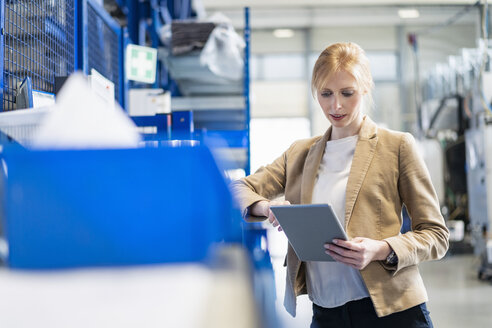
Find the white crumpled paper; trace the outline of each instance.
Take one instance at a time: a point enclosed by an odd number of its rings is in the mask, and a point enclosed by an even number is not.
[[[133,148],[138,147],[141,137],[135,125],[131,120],[117,104],[113,107],[109,106],[91,90],[84,76],[80,73],[75,73],[69,77],[56,99],[56,104],[43,118],[35,132],[30,148],[39,149],[96,149],[119,148]]]

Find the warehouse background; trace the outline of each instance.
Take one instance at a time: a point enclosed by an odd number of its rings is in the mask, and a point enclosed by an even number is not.
[[[413,133],[427,165],[439,198],[442,213],[451,232],[451,247],[445,259],[420,265],[430,298],[428,306],[436,327],[488,327],[492,325],[492,208],[492,118],[492,86],[489,5],[486,1],[324,0],[236,0],[0,0],[0,104],[0,327],[8,327],[252,327],[308,327],[311,320],[311,303],[305,295],[299,298],[298,316],[292,319],[283,308],[286,237],[264,222],[244,222],[227,184],[273,161],[296,140],[324,133],[329,124],[310,91],[311,70],[319,53],[332,42],[356,41],[368,54],[375,82],[374,105],[367,113],[381,126]],[[410,218],[403,212],[403,232]]]

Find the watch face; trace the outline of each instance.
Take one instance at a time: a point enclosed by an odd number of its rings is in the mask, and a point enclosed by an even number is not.
[[[389,264],[396,264],[398,261],[398,257],[397,257],[395,252],[393,250],[388,256],[386,259],[386,262]]]

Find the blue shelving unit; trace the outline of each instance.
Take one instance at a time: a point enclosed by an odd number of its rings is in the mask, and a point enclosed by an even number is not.
[[[208,97],[181,97],[181,93],[176,84],[169,75],[166,67],[162,62],[158,62],[156,83],[152,86],[130,82],[130,87],[151,87],[169,90],[173,96],[171,103],[173,111],[192,111],[194,130],[191,135],[182,133],[167,135],[167,139],[172,138],[190,138],[206,142],[220,139],[220,143],[225,144],[238,156],[225,161],[225,169],[239,168],[244,170],[246,174],[250,174],[250,148],[249,141],[250,101],[249,97],[250,91],[249,65],[250,49],[250,39],[249,8],[245,8],[245,17],[244,37],[246,45],[244,52],[244,71],[242,87],[236,93],[218,94]],[[123,12],[127,13],[128,23],[128,29],[125,43],[131,43],[149,46],[156,48],[162,46],[158,33],[163,24],[168,24],[172,21],[190,18],[192,14],[189,0],[166,1],[162,0],[151,0],[144,2],[133,0],[121,0],[117,2]]]
[[[161,20],[184,19],[192,17],[191,0],[149,0],[145,1],[135,0],[116,0],[116,2],[122,11],[127,17],[128,21],[129,39],[135,44],[145,45],[145,41],[142,37],[143,33],[142,29],[149,27],[158,27],[163,23],[167,23],[169,22],[156,23]],[[147,25],[145,21],[150,18],[152,21],[151,25]],[[155,36],[157,33],[151,32]]]
[[[115,98],[123,108],[125,105],[126,95],[127,91],[124,76],[124,32],[121,26],[106,11],[106,10],[93,0],[82,0],[81,7],[81,40],[79,53],[82,60],[82,69],[85,74],[90,74],[91,69],[94,69],[111,81],[115,84]]]
[[[250,175],[250,62],[249,64],[250,56],[250,41],[251,36],[250,21],[250,15],[249,8],[245,8],[245,27],[244,31],[245,47],[245,52],[244,79],[244,93],[245,103],[246,121],[245,134],[247,141],[246,152],[247,150],[247,158],[248,160],[245,167],[245,171],[246,175]]]
[[[77,0],[0,0],[0,22],[1,26],[0,45],[0,52],[3,56],[0,62],[0,101],[3,111],[16,110],[15,101],[17,84],[27,77],[31,78],[33,90],[55,93],[55,76],[67,76],[75,70],[77,61],[76,45],[77,41]]]
[[[249,8],[245,8],[245,15],[244,38],[245,42],[243,82],[242,89],[236,93],[231,93],[229,87],[226,93],[222,94],[218,93],[205,96],[173,97],[171,102],[172,110],[186,110],[193,111],[195,132],[194,133],[194,138],[205,142],[210,139],[216,140],[220,139],[220,142],[228,147],[234,155],[226,159],[224,164],[226,169],[243,169],[246,175],[250,175],[250,137],[249,133],[250,111],[250,80],[249,73],[250,39]],[[204,88],[208,87],[204,83]]]

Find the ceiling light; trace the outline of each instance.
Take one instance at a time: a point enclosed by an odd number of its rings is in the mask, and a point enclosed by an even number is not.
[[[418,10],[416,9],[401,9],[399,10],[398,11],[398,15],[403,19],[409,19],[418,18],[420,15]]]
[[[278,38],[289,38],[293,37],[294,33],[295,32],[291,29],[275,29],[273,32],[274,36]]]

